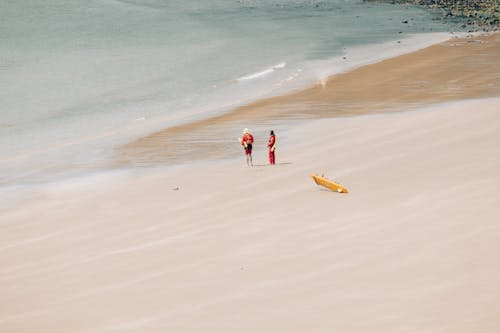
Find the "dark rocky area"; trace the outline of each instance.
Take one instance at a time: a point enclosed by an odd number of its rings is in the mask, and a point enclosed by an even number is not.
[[[477,31],[500,31],[500,0],[448,0],[363,0],[366,2],[380,2],[396,4],[406,4],[424,6],[428,8],[434,12],[438,18],[447,21],[457,22],[463,30],[470,32]]]

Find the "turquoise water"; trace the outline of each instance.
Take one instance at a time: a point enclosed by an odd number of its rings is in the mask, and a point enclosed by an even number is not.
[[[115,147],[150,132],[184,122],[217,114],[256,99],[298,88],[333,72],[329,60],[344,54],[350,48],[398,40],[411,34],[446,31],[450,29],[419,8],[337,0],[325,1],[257,1],[243,0],[235,1],[85,0],[5,1],[0,2],[0,184],[14,184],[44,181],[70,174],[85,172],[107,164]]]

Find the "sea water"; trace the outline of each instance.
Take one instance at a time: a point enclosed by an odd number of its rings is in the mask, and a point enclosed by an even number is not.
[[[300,88],[335,72],[334,59],[365,46],[396,42],[410,35],[449,30],[448,26],[434,19],[431,13],[415,7],[366,3],[352,0],[76,0],[16,1],[2,0],[0,7],[0,187],[49,181],[63,177],[84,174],[109,165],[115,147],[157,130],[221,113],[254,100]],[[370,60],[359,50],[357,64]],[[356,56],[353,52],[350,65],[354,67]]]

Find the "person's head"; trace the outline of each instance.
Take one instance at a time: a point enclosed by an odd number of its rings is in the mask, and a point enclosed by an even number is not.
[[[273,130],[271,130],[270,133],[271,136],[274,136],[275,135]]]
[[[243,131],[243,134],[247,134],[249,132],[247,128],[246,127]]]

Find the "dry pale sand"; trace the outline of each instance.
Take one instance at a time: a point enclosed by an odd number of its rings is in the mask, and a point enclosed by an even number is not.
[[[314,121],[291,132],[301,142],[280,148],[278,158],[284,164],[247,168],[242,160],[197,164],[133,177],[129,174],[88,179],[81,182],[46,188],[37,198],[2,212],[0,240],[0,332],[9,332],[327,332],[498,332],[500,328],[500,194],[500,98],[478,101],[469,101],[409,112]],[[352,192],[343,195],[318,189],[307,174],[321,171],[345,184]],[[264,155],[255,157],[262,164]]]
[[[149,169],[100,175],[43,187],[31,193],[29,198],[0,209],[0,332],[284,332],[468,332],[496,333],[500,331],[500,170],[500,97],[439,104],[404,112],[313,120],[279,133],[278,166],[265,166],[265,151],[257,148],[254,169],[244,166],[244,157],[176,166],[165,169]],[[311,172],[324,173],[348,186],[350,193],[344,195],[319,189],[308,176]]]

